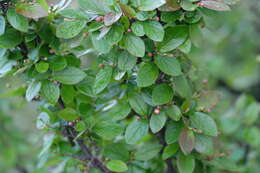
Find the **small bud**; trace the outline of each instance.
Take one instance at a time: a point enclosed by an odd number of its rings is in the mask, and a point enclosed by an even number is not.
[[[208,79],[204,79],[203,82],[203,84],[207,84],[208,83]]]
[[[136,116],[134,117],[138,120],[142,119],[138,116]]]
[[[46,61],[49,59],[46,57],[44,57],[43,60]]]
[[[126,31],[128,32],[132,32],[132,30],[130,28]]]
[[[100,16],[96,17],[95,21],[100,22],[101,22],[105,19],[104,18],[103,16]]]
[[[97,65],[100,67],[98,68],[104,68],[104,66],[106,65],[102,64]]]
[[[154,111],[155,114],[160,114],[160,109],[158,108],[157,107]]]
[[[160,21],[160,19],[157,15],[154,19],[157,21]]]
[[[209,108],[208,107],[207,112],[211,113],[209,112],[211,112],[213,111]]]
[[[147,55],[147,56],[152,57],[153,55],[153,53],[149,52]]]
[[[75,124],[73,122],[69,122],[68,124],[69,126],[73,126]]]

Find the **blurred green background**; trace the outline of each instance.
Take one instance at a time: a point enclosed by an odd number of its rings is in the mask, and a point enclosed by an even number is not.
[[[201,47],[193,48],[189,56],[199,70],[197,77],[199,85],[206,90],[201,103],[202,106],[207,106],[211,111],[218,123],[221,133],[216,143],[219,145],[216,147],[219,152],[226,152],[231,160],[224,162],[214,163],[215,167],[211,172],[219,172],[218,169],[229,170],[224,172],[235,172],[258,173],[260,169],[260,120],[258,115],[260,96],[260,44],[258,39],[260,38],[260,1],[256,0],[242,1],[233,7],[232,11],[223,13],[211,12],[206,17],[206,26],[202,31],[200,38],[198,38],[198,43]],[[47,172],[60,173],[63,169],[50,169],[39,162],[37,157],[41,150],[43,131],[36,129],[36,122],[37,116],[36,103],[27,103],[21,96],[22,91],[15,89],[24,84],[22,80],[12,78],[0,79],[0,173],[6,173]]]

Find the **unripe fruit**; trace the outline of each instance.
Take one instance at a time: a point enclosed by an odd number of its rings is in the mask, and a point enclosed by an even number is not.
[[[149,52],[147,55],[147,56],[152,57],[153,55],[153,53]]]

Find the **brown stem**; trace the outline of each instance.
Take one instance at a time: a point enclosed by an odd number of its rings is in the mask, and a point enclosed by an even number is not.
[[[85,141],[81,138],[77,138],[77,134],[78,135],[74,128],[71,126],[67,126],[67,125],[62,128],[64,128],[63,135],[68,138],[72,146],[74,145],[74,139],[76,139],[76,141],[84,155],[85,158],[89,158],[87,159],[90,160],[91,167],[94,167],[99,169],[104,173],[111,173],[111,171],[110,171],[105,167],[104,163],[91,153],[91,152],[84,142]],[[60,98],[59,100],[59,104],[61,108],[65,108],[63,101]]]

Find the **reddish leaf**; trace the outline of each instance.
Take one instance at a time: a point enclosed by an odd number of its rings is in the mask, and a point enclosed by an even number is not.
[[[190,154],[193,149],[195,146],[195,137],[192,131],[185,128],[184,128],[181,133],[179,139],[179,144],[182,151],[185,155],[186,155]]]

